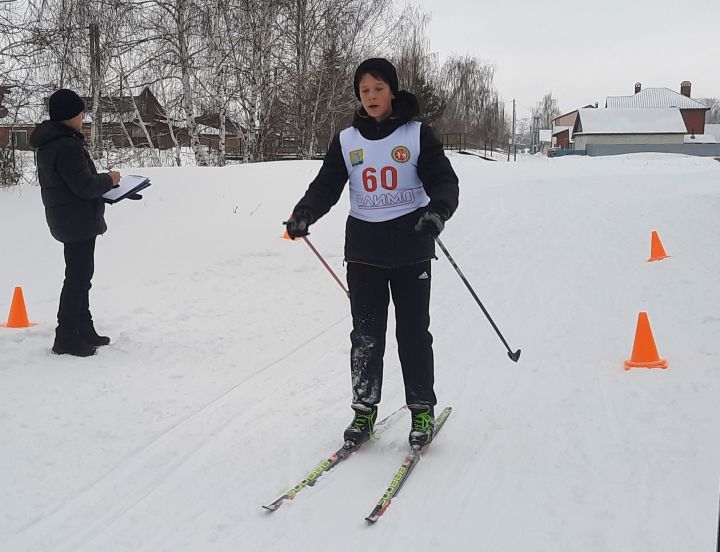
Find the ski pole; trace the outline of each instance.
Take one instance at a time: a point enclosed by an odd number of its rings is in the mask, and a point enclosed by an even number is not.
[[[313,245],[310,241],[306,235],[301,237],[310,248],[320,261],[323,265],[329,272],[338,284],[343,290],[348,298],[351,296],[349,291],[335,273],[332,269]]]
[[[508,351],[509,358],[515,362],[517,362],[522,351],[519,348],[517,351],[513,352],[488,312],[469,283],[453,258],[440,240],[438,236],[433,237],[459,275],[462,280],[485,315]]]
[[[719,500],[718,520],[718,528],[717,547],[717,551],[720,552],[720,502]]]

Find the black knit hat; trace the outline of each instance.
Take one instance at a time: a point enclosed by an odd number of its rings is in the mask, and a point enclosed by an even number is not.
[[[356,97],[360,100],[359,83],[364,74],[372,72],[376,72],[382,75],[388,83],[393,93],[397,93],[399,89],[398,80],[396,69],[391,62],[383,58],[371,58],[362,62],[358,67],[355,73],[354,80],[354,89]]]
[[[48,102],[48,110],[51,121],[65,121],[73,118],[85,110],[85,102],[74,92],[67,89],[60,89],[51,95]]]

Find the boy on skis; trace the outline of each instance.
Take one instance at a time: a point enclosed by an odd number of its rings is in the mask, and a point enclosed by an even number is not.
[[[458,180],[438,140],[427,125],[413,120],[420,112],[418,99],[409,92],[399,90],[396,68],[387,59],[371,58],[361,63],[354,74],[354,91],[362,105],[355,113],[352,125],[333,138],[318,174],[286,223],[288,235],[293,239],[307,235],[308,227],[329,211],[338,200],[348,179],[350,183],[351,208],[346,225],[345,257],[353,323],[351,335],[351,369],[354,418],[344,433],[345,441],[357,446],[372,435],[381,393],[389,300],[392,294],[396,317],[396,335],[405,388],[406,402],[411,413],[410,445],[424,446],[432,440],[434,429],[434,366],[429,314],[431,271],[431,259],[435,258],[434,240],[458,206]]]

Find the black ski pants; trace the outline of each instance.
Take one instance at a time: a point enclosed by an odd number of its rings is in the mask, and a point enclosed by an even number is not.
[[[89,305],[89,292],[94,271],[94,256],[96,237],[82,242],[64,244],[65,272],[65,278],[60,297],[58,316],[58,327],[56,331],[57,336],[65,338],[77,338],[79,330],[87,327],[92,321]]]
[[[419,404],[436,405],[436,399],[433,388],[434,382],[434,365],[431,334],[428,330],[430,321],[429,308],[431,281],[431,261],[427,261],[397,268],[385,268],[353,262],[347,263],[347,279],[350,293],[353,328],[351,335],[351,367],[353,402],[373,406],[380,402],[383,371],[383,358],[385,350],[389,300],[391,293],[395,308],[396,322],[396,335],[404,383],[407,404]]]

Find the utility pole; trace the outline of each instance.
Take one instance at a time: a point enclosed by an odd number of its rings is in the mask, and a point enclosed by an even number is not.
[[[99,27],[97,23],[91,23],[89,29],[90,36],[91,78],[91,91],[93,99],[92,114],[91,139],[91,147],[94,159],[99,159],[101,147],[102,113],[100,104],[101,92],[100,80],[101,70],[101,57],[99,37]]]
[[[534,154],[538,151],[540,146],[539,137],[539,116],[533,114],[533,129],[531,138],[532,140],[533,146],[530,153]]]
[[[516,162],[517,158],[516,137],[516,101],[517,100],[513,99],[513,121],[512,125],[513,141],[512,143],[514,151],[514,161]]]

